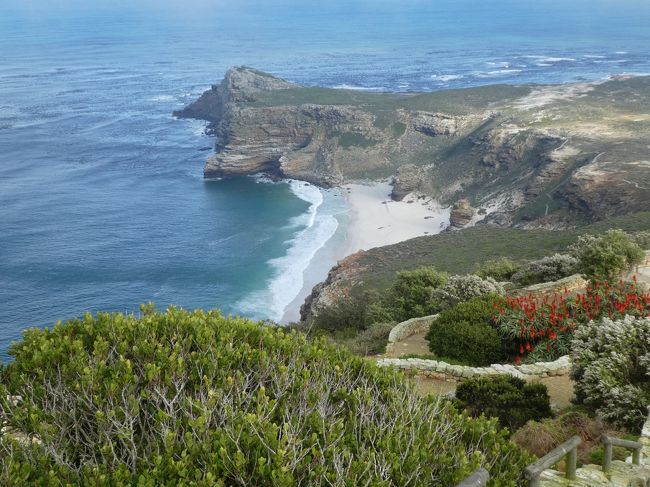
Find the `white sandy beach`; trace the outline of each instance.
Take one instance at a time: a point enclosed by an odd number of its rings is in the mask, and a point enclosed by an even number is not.
[[[414,194],[409,195],[399,202],[390,199],[391,186],[387,183],[375,183],[371,184],[347,184],[343,189],[350,207],[350,220],[347,230],[345,256],[360,250],[366,250],[375,247],[393,244],[419,236],[438,234],[449,225],[450,209],[441,207],[436,201],[427,196]]]
[[[439,233],[449,225],[450,208],[443,208],[431,197],[415,194],[409,195],[399,202],[392,201],[390,195],[392,188],[388,182],[362,184],[348,184],[340,188],[349,206],[345,221],[340,227],[340,231],[323,247],[317,253],[304,273],[302,290],[286,309],[282,322],[299,320],[299,309],[315,284],[325,280],[329,269],[342,259],[358,251],[396,243],[413,238],[426,235],[433,235]]]

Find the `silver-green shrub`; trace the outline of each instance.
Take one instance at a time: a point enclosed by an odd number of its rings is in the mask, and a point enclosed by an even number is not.
[[[576,328],[571,355],[573,364],[571,375],[575,382],[576,400],[594,411],[604,419],[616,425],[640,431],[646,416],[646,409],[650,402],[650,318],[636,318],[627,315],[624,319],[613,321],[606,318],[598,322],[591,322]]]
[[[568,276],[577,272],[578,266],[578,259],[568,254],[560,254],[556,254],[533,261],[527,263],[517,272],[511,278],[512,282],[521,285],[528,285],[558,280]]]
[[[505,291],[501,284],[490,277],[484,279],[474,274],[468,275],[458,275],[450,277],[446,284],[432,292],[432,301],[437,304],[438,309],[445,309],[485,294],[495,294],[504,295]]]
[[[644,252],[633,240],[628,234],[621,230],[610,230],[599,236],[589,235],[581,236],[575,244],[569,247],[569,253],[579,261],[579,271],[590,278],[602,280],[615,278],[623,272],[638,264],[643,260]]]

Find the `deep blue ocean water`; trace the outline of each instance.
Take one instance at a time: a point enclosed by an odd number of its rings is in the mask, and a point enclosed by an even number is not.
[[[115,2],[3,0],[0,4],[0,360],[23,329],[98,310],[136,310],[139,303],[154,300],[161,308],[173,303],[186,307],[214,307],[259,318],[278,318],[300,284],[302,267],[337,227],[334,216],[344,211],[339,196],[299,184],[272,184],[249,178],[226,181],[203,181],[202,166],[212,144],[200,122],[173,120],[171,113],[194,99],[232,65],[249,65],[304,84],[374,90],[419,91],[497,83],[560,82],[601,79],[619,73],[650,73],[650,2],[643,0],[543,0],[329,1],[224,2],[207,0]]]

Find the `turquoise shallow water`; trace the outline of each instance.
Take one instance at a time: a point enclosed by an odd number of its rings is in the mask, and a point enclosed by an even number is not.
[[[334,230],[333,216],[343,210],[337,196],[299,185],[268,184],[252,179],[203,181],[201,168],[213,143],[198,122],[173,120],[171,112],[193,100],[232,65],[247,64],[305,84],[376,90],[416,91],[472,86],[491,83],[556,82],[599,79],[618,73],[650,73],[650,2],[630,0],[555,1],[491,0],[280,2],[229,2],[190,0],[183,2],[98,2],[3,0],[0,9],[0,359],[25,326],[41,326],[91,310],[136,310],[138,304],[152,299],[160,306],[219,307],[228,313],[242,312],[258,318],[277,318],[301,278],[299,268],[290,269],[292,262],[302,265]]]

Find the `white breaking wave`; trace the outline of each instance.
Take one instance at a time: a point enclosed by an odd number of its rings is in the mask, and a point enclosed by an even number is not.
[[[437,75],[435,74],[430,77],[433,79],[439,80],[444,82],[456,80],[461,79],[465,76],[457,74]]]
[[[501,70],[496,70],[484,72],[475,72],[474,75],[480,78],[485,78],[496,77],[504,75],[520,73],[522,71],[519,69],[499,69]]]
[[[294,195],[310,204],[307,212],[290,222],[301,228],[289,242],[289,247],[285,256],[268,261],[274,274],[268,284],[267,289],[253,293],[242,302],[237,305],[244,313],[277,321],[281,320],[288,306],[298,295],[303,288],[305,271],[318,251],[333,237],[338,227],[338,221],[335,216],[329,214],[319,215],[319,209],[324,201],[322,192],[316,186],[299,181],[291,180],[288,183]]]
[[[383,92],[388,90],[384,87],[364,87],[356,85],[352,85],[343,83],[343,84],[334,85],[333,88],[336,89],[348,90],[365,91],[372,91]]]
[[[174,102],[176,101],[176,97],[171,95],[160,95],[150,98],[150,101],[155,102],[161,102],[165,103]]]
[[[539,56],[541,55],[528,55],[523,57],[536,60],[543,63],[547,63],[568,62],[573,62],[577,60],[575,58],[563,57]]]

